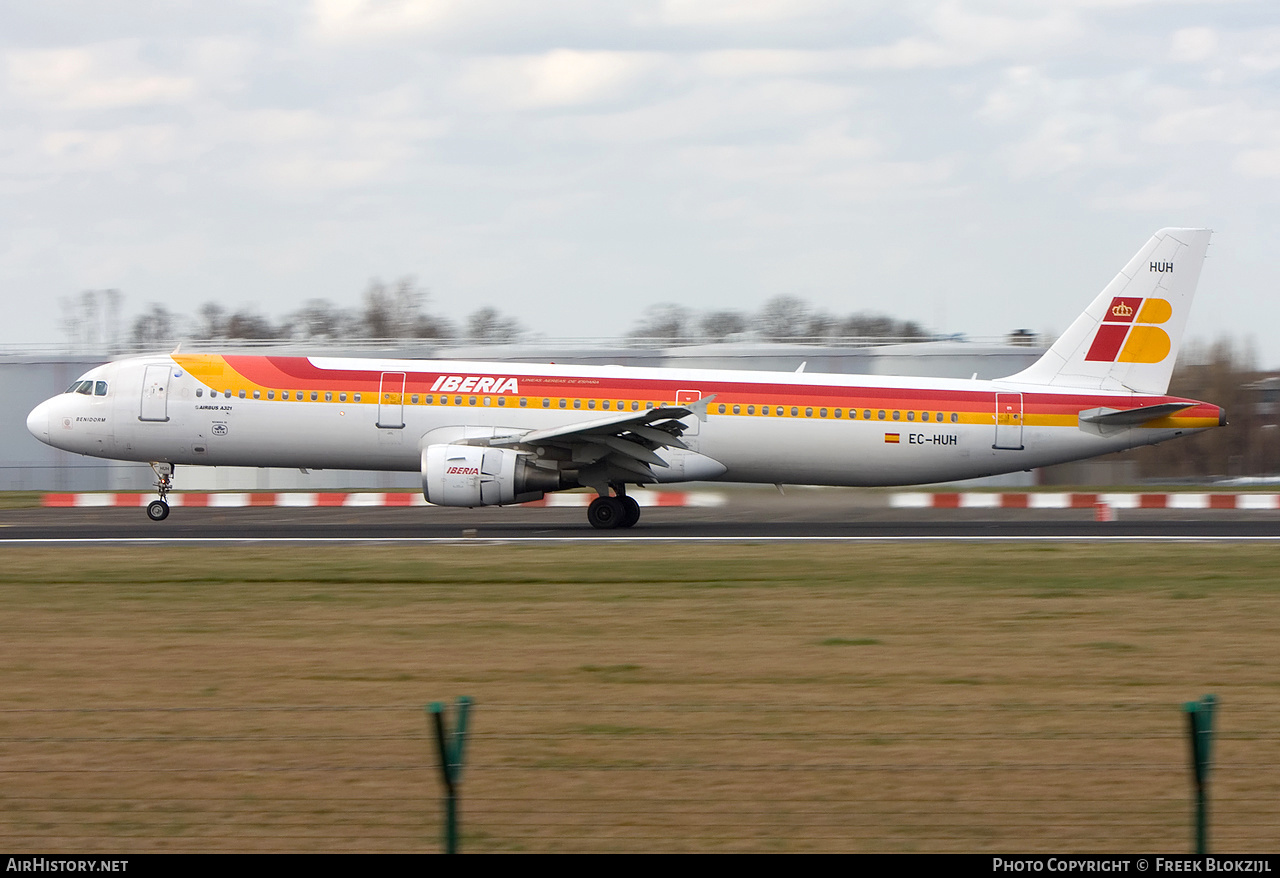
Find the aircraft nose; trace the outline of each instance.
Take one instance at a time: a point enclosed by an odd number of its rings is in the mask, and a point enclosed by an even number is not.
[[[27,429],[35,438],[47,444],[49,440],[50,403],[47,401],[40,404],[31,411],[26,420]]]

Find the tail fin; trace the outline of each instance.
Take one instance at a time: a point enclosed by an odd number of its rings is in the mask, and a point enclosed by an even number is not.
[[[1210,230],[1168,228],[1157,232],[1040,360],[1006,381],[1062,387],[1162,394],[1166,392],[1211,234]]]

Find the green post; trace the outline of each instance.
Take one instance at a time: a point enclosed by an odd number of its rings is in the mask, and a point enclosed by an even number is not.
[[[458,712],[457,723],[452,733],[447,733],[445,728],[444,705],[438,701],[426,706],[434,728],[445,788],[445,817],[444,838],[446,853],[458,853],[458,817],[457,812],[458,790],[464,759],[469,710],[473,700],[464,696],[457,699]]]
[[[1211,694],[1203,697],[1200,701],[1186,702],[1184,708],[1188,717],[1193,771],[1196,790],[1195,849],[1197,854],[1204,855],[1208,853],[1207,834],[1207,786],[1211,763],[1211,751],[1214,715],[1217,704],[1217,698]]]

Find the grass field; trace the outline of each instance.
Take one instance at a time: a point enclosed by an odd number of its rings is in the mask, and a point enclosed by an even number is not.
[[[462,789],[463,851],[1188,851],[1191,845],[1189,769],[1182,702],[1212,691],[1221,699],[1212,786],[1211,849],[1238,852],[1274,851],[1280,817],[1280,618],[1275,548],[1208,544],[650,546],[519,547],[478,542],[449,548],[293,548],[199,547],[4,549],[0,574],[0,692],[0,840],[12,851],[438,851],[441,789],[422,705],[467,694],[476,700]]]

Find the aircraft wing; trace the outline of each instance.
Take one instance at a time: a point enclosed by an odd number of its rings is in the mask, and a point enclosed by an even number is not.
[[[582,467],[580,478],[584,484],[605,485],[611,482],[656,482],[651,466],[667,467],[668,463],[656,452],[663,448],[688,449],[680,437],[688,427],[679,419],[691,416],[706,420],[706,408],[712,397],[684,405],[662,405],[638,412],[626,412],[546,429],[493,437],[489,445],[517,447],[544,455],[548,446],[559,451],[560,455],[546,455],[565,457]]]

